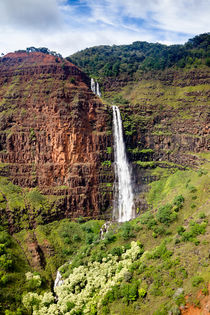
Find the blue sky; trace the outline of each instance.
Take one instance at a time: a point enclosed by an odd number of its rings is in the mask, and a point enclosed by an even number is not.
[[[38,47],[43,46],[67,56],[79,50],[96,45],[130,44],[134,41],[160,42],[166,44],[184,43],[190,38],[196,35],[210,31],[210,0],[96,0],[0,0],[0,53],[5,53],[19,49],[24,49],[30,46]]]

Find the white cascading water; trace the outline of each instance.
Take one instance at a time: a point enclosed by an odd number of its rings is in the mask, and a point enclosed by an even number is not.
[[[99,84],[96,80],[96,83],[92,77],[91,80],[91,89],[93,93],[100,97],[101,97],[100,88],[99,89]]]
[[[93,78],[91,78],[91,89],[94,94],[96,94],[95,82]]]
[[[97,81],[96,83],[96,95],[100,97],[101,97],[101,95],[99,87],[99,83]]]
[[[62,285],[63,283],[62,276],[60,272],[58,271],[57,270],[56,280],[55,278],[54,285],[54,289],[58,286]]]
[[[129,220],[135,217],[133,209],[134,198],[132,188],[131,180],[131,176],[127,159],[126,155],[125,146],[123,139],[123,133],[122,122],[120,112],[118,106],[113,106],[113,116],[114,138],[114,154],[115,164],[114,162],[115,168],[115,188],[114,205],[113,218],[120,222],[130,221]]]

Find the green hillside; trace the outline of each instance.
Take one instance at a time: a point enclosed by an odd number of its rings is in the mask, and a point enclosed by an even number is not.
[[[210,65],[210,33],[206,33],[197,36],[189,40],[185,45],[175,45],[167,46],[162,44],[137,41],[130,45],[97,46],[85,49],[66,58],[75,64],[85,71],[89,75],[101,79],[102,82],[105,77],[122,77],[128,80],[130,78],[139,77],[143,72],[151,70],[163,70],[172,67],[182,68],[199,67],[203,65]]]
[[[208,295],[209,269],[209,224],[209,168],[208,155],[204,155],[198,170],[177,171],[167,177],[163,175],[159,180],[152,182],[150,191],[145,195],[150,206],[148,211],[144,213],[140,212],[136,219],[122,224],[113,223],[105,236],[105,240],[100,240],[99,230],[104,221],[91,221],[85,222],[85,218],[80,218],[75,222],[66,219],[43,226],[39,226],[33,230],[25,230],[13,236],[19,243],[19,253],[16,257],[17,262],[21,263],[21,247],[29,261],[33,262],[34,258],[29,246],[31,235],[35,235],[37,243],[44,253],[44,264],[37,274],[31,268],[22,266],[22,289],[23,304],[14,286],[18,274],[15,265],[9,274],[10,280],[3,282],[3,273],[1,280],[2,285],[1,296],[4,300],[10,301],[10,309],[15,310],[15,305],[19,306],[22,311],[6,314],[31,314],[33,309],[33,314],[149,314],[180,314],[179,307],[186,304],[185,295],[190,296],[188,302],[199,308],[201,299]],[[63,286],[57,288],[58,303],[47,288],[58,267],[65,281]],[[15,294],[15,303],[7,292]],[[196,297],[198,290],[203,290],[200,298]],[[1,238],[1,243],[5,245],[5,239]],[[11,245],[6,246],[6,254]],[[6,266],[1,265],[2,270],[6,270]],[[153,170],[154,174],[158,172],[158,168]]]

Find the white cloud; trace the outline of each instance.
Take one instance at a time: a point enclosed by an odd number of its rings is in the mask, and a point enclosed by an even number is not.
[[[82,0],[73,1],[68,0],[0,0],[0,46],[3,52],[13,51],[31,46],[39,47],[44,46],[61,53],[65,56],[69,55],[75,51],[96,45],[109,44],[127,44],[138,40],[142,41],[157,42],[157,41],[168,44],[175,43],[184,43],[188,38],[201,33],[208,32],[210,28],[210,4],[209,0],[162,0]]]
[[[89,3],[92,9],[93,18],[104,21],[108,18],[112,21],[119,21],[124,17],[137,18],[144,19],[148,26],[157,27],[163,30],[179,32],[191,34],[196,34],[206,32],[210,29],[210,1],[208,0],[157,0],[115,0],[100,0],[96,2],[87,0]]]

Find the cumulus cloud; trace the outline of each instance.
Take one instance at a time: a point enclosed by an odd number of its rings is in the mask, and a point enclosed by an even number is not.
[[[29,46],[45,46],[52,50],[56,50],[66,56],[78,50],[96,45],[107,44],[127,44],[139,40],[141,41],[160,42],[168,44],[175,43],[183,43],[189,38],[200,33],[208,32],[210,28],[210,23],[209,19],[210,11],[210,4],[209,0],[165,0],[71,0],[0,0],[0,42],[1,52],[6,52],[25,48]]]

